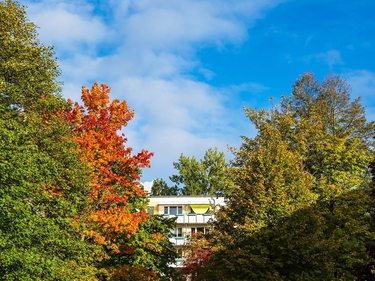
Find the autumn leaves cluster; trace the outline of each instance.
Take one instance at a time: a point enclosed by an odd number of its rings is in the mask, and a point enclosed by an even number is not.
[[[77,142],[81,160],[88,164],[92,169],[90,176],[90,184],[92,188],[90,195],[91,203],[97,206],[86,219],[85,234],[90,237],[96,242],[108,246],[116,253],[120,251],[118,242],[119,234],[128,237],[138,231],[138,225],[148,219],[144,206],[145,200],[139,200],[146,196],[142,186],[138,182],[141,169],[150,166],[150,158],[153,154],[146,151],[142,151],[136,155],[132,155],[132,149],[124,146],[126,141],[125,137],[118,134],[118,131],[132,119],[134,113],[129,111],[126,101],[121,103],[117,100],[109,102],[109,88],[105,85],[100,86],[95,83],[90,90],[83,87],[82,92],[83,107],[75,103],[71,109],[66,111],[66,116],[75,135],[73,139]]]

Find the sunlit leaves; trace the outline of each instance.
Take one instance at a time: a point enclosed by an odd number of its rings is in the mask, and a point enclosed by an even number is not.
[[[152,154],[144,151],[132,156],[132,149],[125,146],[126,138],[117,132],[133,118],[134,112],[129,111],[127,103],[116,100],[109,102],[110,89],[105,85],[94,84],[91,89],[82,88],[82,98],[84,106],[75,103],[71,110],[67,113],[67,118],[76,134],[75,140],[79,145],[81,153],[81,159],[86,162],[92,167],[91,182],[92,189],[90,198],[95,207],[93,211],[87,217],[87,227],[86,234],[94,239],[97,243],[104,244],[118,252],[117,242],[118,236],[125,235],[130,235],[138,231],[138,224],[148,219],[148,215],[144,212],[136,211],[145,209],[146,198],[144,190],[138,181],[140,177],[140,169],[150,165],[149,160]]]
[[[179,174],[170,177],[171,181],[175,183],[175,187],[171,187],[172,190],[175,189],[183,195],[219,195],[229,194],[232,186],[226,174],[226,168],[227,166],[224,153],[217,150],[217,147],[206,151],[203,159],[198,160],[194,157],[187,157],[181,154],[178,162],[173,163],[175,169],[178,170]]]
[[[150,217],[146,212],[148,202],[145,191],[139,182],[142,168],[149,167],[152,154],[145,150],[133,155],[132,148],[126,146],[127,139],[120,132],[134,116],[134,112],[130,111],[126,102],[117,100],[109,101],[110,88],[104,84],[100,85],[94,83],[91,89],[82,88],[83,107],[77,103],[65,114],[75,134],[75,140],[79,145],[81,160],[87,163],[92,169],[90,184],[91,188],[90,200],[92,205],[92,212],[81,218],[77,218],[78,222],[82,221],[84,227],[82,231],[85,238],[103,246],[107,250],[108,259],[102,261],[100,278],[112,280],[157,280],[162,276],[170,276],[173,270],[169,270],[167,264],[173,262],[174,258],[173,249],[167,237],[169,230],[170,222],[163,227],[163,222]]]
[[[85,164],[79,161],[75,143],[71,139],[71,130],[61,113],[70,105],[58,95],[59,85],[56,79],[59,73],[52,48],[41,45],[37,38],[35,25],[27,20],[24,8],[13,1],[0,1],[0,187],[0,280],[95,280],[94,256],[101,253],[100,248],[84,242],[76,231],[73,218],[84,214],[88,211],[89,172]]]
[[[370,190],[371,174],[368,166],[374,160],[374,147],[375,123],[366,121],[364,108],[360,104],[360,99],[351,101],[349,94],[351,88],[339,76],[329,76],[320,84],[311,73],[306,73],[296,80],[291,97],[283,97],[280,105],[270,110],[245,109],[247,115],[259,133],[253,138],[243,137],[243,143],[239,149],[233,148],[234,158],[229,168],[235,187],[227,200],[227,206],[222,208],[216,215],[217,220],[214,224],[214,230],[210,237],[210,245],[217,245],[212,259],[207,265],[212,271],[212,280],[331,280],[335,279],[354,280],[353,269],[356,264],[364,264],[369,258],[365,247],[368,241],[374,241],[370,211],[374,208],[370,204]]]

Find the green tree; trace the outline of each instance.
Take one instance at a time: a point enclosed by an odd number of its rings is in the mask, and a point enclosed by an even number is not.
[[[0,280],[92,280],[96,271],[94,266],[95,256],[100,254],[99,249],[81,241],[75,218],[86,212],[89,207],[87,199],[89,191],[88,180],[88,168],[78,160],[78,156],[74,151],[75,145],[71,140],[71,132],[66,120],[60,115],[69,105],[59,94],[59,85],[55,78],[60,74],[51,48],[41,45],[37,39],[35,26],[26,19],[25,8],[12,1],[0,1],[0,210]]]
[[[375,239],[373,236],[372,239],[368,239],[366,242],[366,250],[368,254],[367,260],[363,262],[358,262],[354,267],[354,274],[358,280],[365,281],[375,280],[375,274],[374,270],[375,266]],[[375,159],[371,162],[370,166],[372,177],[372,183],[370,193],[370,206],[369,211],[371,218],[371,229],[370,227],[371,232],[375,232],[375,215],[374,211],[375,197]]]
[[[210,280],[319,280],[355,280],[354,271],[356,265],[365,263],[369,259],[366,247],[367,241],[372,240],[374,236],[369,227],[371,223],[371,217],[368,212],[368,191],[363,189],[355,189],[336,198],[337,206],[333,213],[324,202],[301,208],[289,216],[282,219],[272,226],[264,227],[250,235],[244,229],[238,228],[232,231],[226,241],[231,239],[236,241],[226,244],[217,244],[213,258],[208,264],[209,272]]]
[[[0,14],[0,79],[1,101],[4,105],[8,105],[21,110],[42,110],[47,103],[47,108],[51,108],[52,102],[56,102],[55,96],[60,90],[60,86],[57,82],[56,78],[60,73],[57,63],[54,57],[53,47],[41,45],[37,37],[36,26],[26,18],[25,6],[21,6],[15,1],[6,0],[0,2],[1,7]],[[59,100],[57,106],[61,106],[61,100]]]
[[[258,131],[257,137],[251,138],[243,137],[244,142],[239,149],[232,149],[235,157],[230,164],[229,171],[235,186],[231,194],[227,199],[227,206],[219,211],[210,240],[216,252],[208,265],[214,280],[353,280],[353,266],[367,261],[366,242],[372,240],[370,206],[370,188],[371,176],[368,165],[374,157],[373,139],[375,128],[374,122],[366,122],[364,110],[359,99],[350,102],[349,87],[339,76],[329,76],[320,84],[312,74],[306,73],[296,81],[291,97],[283,97],[280,107],[270,110],[244,109]]]
[[[283,98],[278,115],[292,114],[293,118],[293,126],[284,129],[285,139],[289,141],[294,150],[304,158],[304,164],[308,172],[315,177],[315,190],[319,195],[321,199],[329,199],[353,187],[367,187],[371,181],[371,177],[368,165],[372,161],[375,125],[374,121],[366,123],[365,110],[360,103],[360,98],[350,101],[350,86],[338,76],[329,76],[320,84],[311,73],[306,73],[297,80],[293,88],[292,96]]]
[[[162,179],[155,179],[153,182],[153,186],[152,184],[150,195],[153,196],[175,196],[179,195],[179,191],[177,187],[175,186],[171,187]]]
[[[226,171],[226,162],[224,153],[217,150],[217,148],[211,149],[205,152],[204,158],[198,161],[195,157],[187,157],[182,154],[181,155],[178,162],[173,163],[175,169],[178,170],[179,174],[171,176],[170,179],[181,191],[181,195],[222,195],[230,193],[231,183],[227,180]]]

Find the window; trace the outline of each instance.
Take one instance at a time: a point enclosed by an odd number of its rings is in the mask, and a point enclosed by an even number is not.
[[[154,215],[154,207],[148,207],[147,212],[148,214],[153,215]]]
[[[197,227],[195,228],[191,228],[191,234],[199,233],[203,233],[204,235],[205,231],[205,228],[203,227]]]
[[[175,238],[176,237],[183,237],[182,230],[182,228],[174,228],[176,229],[171,229],[171,231]]]
[[[182,206],[165,206],[164,209],[164,214],[167,215],[175,215],[182,214]]]

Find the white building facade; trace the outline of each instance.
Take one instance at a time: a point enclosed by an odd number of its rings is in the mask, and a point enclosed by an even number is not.
[[[176,228],[172,230],[173,236],[170,241],[174,244],[179,257],[176,261],[176,266],[181,267],[184,261],[182,249],[191,235],[198,232],[206,233],[209,221],[214,220],[215,218],[213,212],[214,209],[219,207],[225,205],[224,197],[204,196],[149,196],[149,207],[148,212],[151,214],[157,214],[176,218]]]

